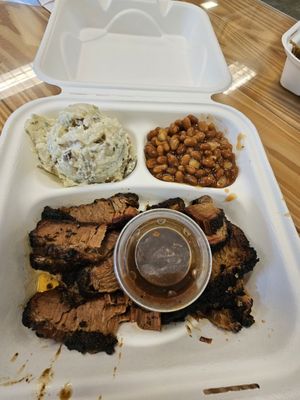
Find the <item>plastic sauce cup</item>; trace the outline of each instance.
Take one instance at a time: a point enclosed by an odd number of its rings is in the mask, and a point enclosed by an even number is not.
[[[120,233],[114,252],[114,264],[115,274],[123,291],[138,305],[149,310],[161,312],[169,312],[179,310],[193,303],[203,292],[209,280],[212,267],[212,256],[208,241],[203,231],[191,218],[180,212],[168,209],[154,209],[142,213],[130,220]]]

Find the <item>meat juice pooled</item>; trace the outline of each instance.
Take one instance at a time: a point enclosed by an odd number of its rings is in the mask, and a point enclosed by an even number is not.
[[[200,273],[199,266],[202,262],[202,255],[195,237],[186,227],[172,219],[163,218],[161,219],[153,219],[141,225],[138,230],[134,232],[127,245],[126,276],[125,278],[129,286],[134,285],[135,291],[139,293],[140,297],[150,296],[161,303],[167,302],[170,297],[181,296],[184,302],[184,294],[190,291],[197,290],[196,279]]]

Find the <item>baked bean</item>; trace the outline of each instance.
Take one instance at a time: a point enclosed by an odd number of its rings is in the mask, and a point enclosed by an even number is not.
[[[215,161],[210,157],[206,157],[208,158],[205,158],[201,161],[202,165],[208,168],[213,168],[215,165]]]
[[[218,180],[224,175],[224,171],[223,168],[219,168],[216,172],[215,175]]]
[[[205,138],[205,133],[199,131],[195,131],[194,136],[194,138],[198,141],[196,142],[201,143]]]
[[[195,135],[195,131],[193,127],[190,127],[186,132],[187,136],[192,137]]]
[[[201,161],[201,153],[198,151],[192,150],[190,155],[191,155],[192,158],[196,160]]]
[[[168,153],[166,152],[170,151],[170,146],[168,142],[163,142],[162,144],[165,152]]]
[[[189,161],[189,166],[193,167],[197,169],[200,167],[200,162],[193,158]]]
[[[163,155],[164,153],[164,149],[162,145],[158,145],[157,147],[157,151],[158,155]]]
[[[169,132],[171,136],[179,132],[179,127],[174,123],[173,123],[170,125]]]
[[[187,137],[184,141],[184,143],[186,146],[195,147],[197,143],[197,140],[196,139],[191,137]]]
[[[218,148],[214,150],[214,154],[217,159],[221,157],[221,150]]]
[[[151,169],[155,167],[157,163],[157,160],[153,158],[148,158],[150,159],[146,160],[146,164],[147,168]]]
[[[182,183],[184,180],[184,175],[182,171],[177,171],[175,175],[175,179],[177,182]]]
[[[152,144],[147,144],[145,147],[145,151],[146,155],[150,156],[149,157],[153,158],[157,157],[158,153],[157,155],[157,150],[155,148]]]
[[[174,182],[174,176],[168,174],[164,174],[162,178],[163,181],[170,182]]]
[[[200,145],[200,149],[203,150],[210,150],[211,148],[209,143],[203,143],[201,144]]]
[[[167,157],[165,156],[161,156],[157,157],[157,163],[160,164],[166,164],[167,162]]]
[[[157,137],[156,136],[152,138],[150,142],[151,142],[152,145],[157,146]]]
[[[180,141],[179,143],[179,139],[175,138],[172,137],[170,141],[170,146],[173,151],[177,149],[179,145]]]
[[[180,143],[176,151],[177,154],[180,155],[184,154],[186,151],[186,146],[182,143]]]
[[[167,164],[161,164],[163,165],[158,165],[153,168],[153,173],[156,174],[160,173],[164,171],[168,168]]]
[[[196,177],[188,174],[186,176],[185,174],[184,181],[184,182],[194,186],[197,185],[198,182]]]
[[[148,140],[145,147],[146,166],[156,178],[169,182],[182,182],[194,185],[218,187],[224,187],[234,182],[238,173],[238,169],[235,162],[235,156],[232,151],[232,146],[222,132],[217,131],[215,125],[206,121],[201,121],[191,114],[182,119],[179,119],[164,128],[158,127],[151,131],[146,135]]]
[[[179,138],[180,142],[184,142],[184,141],[186,138],[186,133],[183,131],[182,131]]]
[[[168,153],[170,154],[167,154],[167,159],[169,166],[173,167],[174,166],[178,166],[179,161],[178,160],[176,156],[172,154]]]
[[[196,171],[196,168],[192,166],[188,165],[185,167],[186,172],[191,175],[194,175]]]
[[[203,121],[199,121],[198,123],[199,129],[203,132],[204,132],[208,131],[208,126],[207,122]]]
[[[195,173],[195,175],[197,178],[201,178],[207,174],[207,172],[203,169],[199,168],[201,169],[197,169]]]
[[[154,175],[156,178],[161,180],[164,174],[162,173],[161,173]]]
[[[214,138],[217,134],[218,133],[214,130],[210,130],[206,132],[206,137],[209,138]]]
[[[222,150],[221,153],[223,157],[223,158],[227,159],[231,159],[231,157],[232,153],[228,150]]]
[[[213,176],[209,175],[210,176],[205,176],[199,179],[199,182],[201,186],[211,186],[215,184],[216,182],[215,178]]]
[[[190,161],[191,158],[189,154],[184,154],[186,155],[182,155],[184,156],[182,157],[180,163],[181,161],[181,165],[188,165]]]
[[[166,172],[172,175],[175,175],[176,171],[177,173],[177,168],[173,167],[168,167],[170,168],[167,168]]]
[[[189,118],[190,117],[185,117],[182,122],[182,124],[185,130],[188,130],[191,126],[191,122]]]
[[[150,140],[154,137],[158,136],[157,135],[157,134],[156,130],[154,130],[150,131],[147,135],[147,139]]]
[[[198,124],[198,120],[194,115],[190,114],[189,113],[188,117],[191,122],[192,125],[194,125]]]
[[[216,186],[219,187],[225,187],[227,184],[227,178],[224,176],[220,177],[217,181],[217,182]]]
[[[224,169],[228,170],[232,168],[232,166],[233,166],[231,162],[227,160],[225,160],[223,164]]]
[[[160,129],[158,134],[157,136],[160,141],[163,142],[167,139],[167,134],[165,129]]]

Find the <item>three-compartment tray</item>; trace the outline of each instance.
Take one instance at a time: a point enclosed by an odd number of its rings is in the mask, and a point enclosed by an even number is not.
[[[300,362],[296,352],[300,345],[299,239],[265,154],[256,129],[246,117],[233,108],[214,102],[199,89],[195,91],[195,82],[176,86],[176,79],[163,86],[159,80],[152,84],[153,92],[137,80],[130,90],[120,82],[114,89],[95,81],[86,95],[81,92],[90,85],[81,82],[79,74],[69,87],[69,93],[33,101],[20,108],[8,120],[2,133],[0,151],[0,215],[1,227],[0,250],[1,257],[0,280],[0,336],[0,399],[14,399],[57,398],[60,391],[66,384],[71,384],[73,392],[72,399],[129,399],[206,399],[205,389],[257,383],[258,389],[209,395],[210,399],[297,399],[300,394],[299,372]],[[133,192],[139,195],[141,206],[177,196],[189,201],[205,194],[211,195],[219,207],[223,208],[229,219],[241,227],[257,251],[260,261],[248,278],[247,288],[254,300],[253,313],[257,323],[237,334],[221,331],[206,320],[193,321],[191,338],[184,323],[168,326],[161,332],[143,331],[134,324],[123,324],[117,336],[122,344],[112,357],[103,353],[83,355],[67,349],[50,340],[40,339],[21,324],[23,306],[34,290],[34,275],[29,266],[28,232],[35,227],[44,205],[56,207],[86,203],[119,192]],[[55,178],[37,167],[37,159],[28,136],[24,133],[24,123],[31,114],[55,115],[66,106],[78,102],[95,104],[108,114],[117,117],[133,138],[136,146],[138,159],[136,169],[121,182],[64,188]],[[190,113],[210,119],[224,131],[234,147],[240,172],[234,184],[224,189],[202,188],[173,183],[165,183],[154,178],[146,168],[143,151],[147,132],[157,126],[167,126],[171,122]],[[62,38],[63,33],[53,29],[65,21],[65,26],[91,20],[78,1],[60,0],[52,17],[37,62],[45,62],[56,33]],[[171,5],[167,2],[123,1],[123,5],[130,3],[133,16],[159,12],[164,18],[177,12],[182,15],[191,9],[198,17],[188,17],[190,30],[194,32],[193,25],[210,26],[206,15],[197,7],[176,2]],[[95,1],[90,2],[92,16],[101,9],[106,17],[112,10],[119,15],[120,1]],[[214,340],[210,345],[199,341],[199,336],[210,337]],[[214,36],[209,35],[218,56],[222,62]],[[233,201],[227,202],[228,194],[235,194]],[[141,35],[149,34],[152,39],[153,33],[150,28]],[[223,79],[220,91],[230,82]],[[100,97],[89,92],[93,90],[100,92]],[[136,35],[133,31],[121,34]],[[239,146],[242,137],[243,147]],[[109,15],[108,22],[114,17]]]

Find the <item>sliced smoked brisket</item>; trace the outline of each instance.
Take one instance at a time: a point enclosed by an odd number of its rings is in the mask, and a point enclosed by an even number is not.
[[[223,210],[216,207],[211,197],[209,196],[203,196],[191,202],[193,203],[185,208],[185,213],[191,217],[201,227],[205,234],[213,251],[215,249],[216,249],[222,246],[226,241],[229,235],[229,229],[228,222],[226,218]]]
[[[113,262],[113,256],[110,257],[95,265],[86,267],[81,270],[78,274],[77,278],[77,282],[79,290],[82,295],[90,296],[96,295],[100,293],[110,293],[120,289],[118,282],[114,273]]]
[[[177,321],[183,321],[188,314],[200,318],[206,318],[220,328],[237,332],[243,327],[249,327],[254,321],[251,311],[253,301],[244,288],[244,275],[253,269],[258,261],[256,252],[250,245],[242,230],[228,221],[222,210],[216,207],[209,196],[203,196],[195,200],[187,208],[181,198],[173,198],[146,208],[170,208],[187,214],[204,230],[212,250],[212,273],[207,287],[199,299],[184,309],[170,313],[162,313],[147,311],[132,303],[120,288],[113,271],[113,251],[119,235],[117,228],[121,227],[131,218],[138,214],[138,197],[134,194],[118,194],[108,199],[99,199],[90,204],[56,209],[45,207],[41,220],[29,235],[32,248],[30,258],[32,267],[57,274],[61,282],[60,286],[43,293],[36,293],[28,302],[23,313],[23,324],[36,331],[37,335],[64,343],[70,349],[75,349],[83,353],[104,351],[111,355],[117,342],[116,335],[119,325],[123,322],[136,322],[141,329],[160,330],[162,325]]]
[[[56,288],[42,293],[36,293],[29,301],[24,309],[22,322],[25,326],[34,330],[39,337],[49,338],[69,344],[70,348],[85,352],[105,351],[109,354],[113,353],[113,348],[116,343],[115,335],[121,322],[130,321],[129,301],[128,297],[119,292],[115,295],[105,294],[95,299],[89,300],[82,304],[78,305],[74,304],[72,297],[68,291],[60,286]]]
[[[148,204],[147,209],[148,210],[160,208],[164,208],[171,209],[177,211],[183,212],[185,208],[185,204],[183,200],[181,198],[177,197],[178,198],[172,198],[162,202],[149,206]]]
[[[44,219],[71,220],[80,222],[100,224],[105,224],[111,227],[121,227],[129,220],[139,213],[138,209],[139,205],[138,196],[132,193],[124,194],[119,193],[107,199],[96,199],[93,203],[69,207],[62,207],[58,209],[54,209],[50,207],[45,207],[41,217]]]
[[[32,252],[30,256],[31,266],[35,269],[45,270],[51,273],[62,273],[71,272],[75,269],[81,268],[88,265],[97,263],[111,255],[119,234],[117,231],[110,231],[106,233],[106,226],[102,225],[98,226],[93,224],[79,224],[72,221],[42,220],[38,224],[35,230],[30,233],[30,240],[32,247]]]

